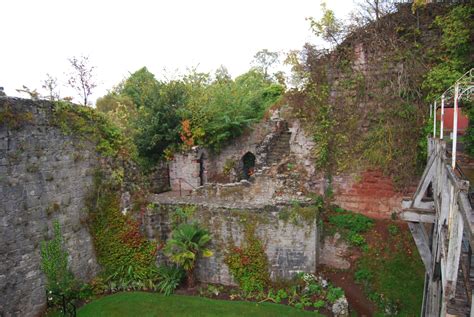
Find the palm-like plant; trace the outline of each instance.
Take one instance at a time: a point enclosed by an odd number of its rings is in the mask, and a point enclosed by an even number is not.
[[[201,255],[204,257],[210,257],[213,253],[205,247],[210,241],[211,237],[207,230],[203,229],[196,223],[189,224],[187,223],[183,223],[173,230],[171,237],[167,242],[163,252],[169,257],[171,261],[183,267],[186,272],[188,285],[190,287],[194,287],[194,271],[196,259]]]

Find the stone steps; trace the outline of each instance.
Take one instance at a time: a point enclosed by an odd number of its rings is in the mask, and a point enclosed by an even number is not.
[[[290,152],[290,144],[291,132],[287,131],[281,133],[277,140],[274,143],[269,150],[268,156],[267,157],[267,161],[268,165],[279,162],[282,158],[286,157]]]

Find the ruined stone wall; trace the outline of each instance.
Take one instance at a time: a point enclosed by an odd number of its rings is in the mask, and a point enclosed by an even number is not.
[[[193,218],[212,233],[212,241],[210,247],[214,254],[212,257],[199,260],[196,271],[198,279],[202,282],[232,285],[234,282],[224,261],[225,255],[228,249],[229,242],[233,241],[237,246],[241,244],[247,223],[256,223],[256,234],[264,244],[269,261],[271,278],[291,278],[296,272],[314,272],[316,268],[318,251],[316,219],[308,224],[302,220],[298,225],[279,219],[279,214],[286,206],[273,206],[246,208],[230,208],[224,207],[220,204],[203,203],[196,206]],[[146,233],[149,238],[163,242],[169,238],[171,230],[170,223],[170,216],[179,205],[175,204],[159,204],[154,209],[150,209],[145,219]]]
[[[42,241],[51,238],[53,220],[59,220],[67,250],[70,256],[69,261],[73,273],[82,280],[89,280],[97,274],[98,270],[92,239],[86,226],[87,212],[85,208],[85,200],[93,182],[92,174],[98,160],[94,145],[63,134],[58,128],[51,125],[53,106],[47,101],[37,101],[0,97],[0,265],[0,316],[37,316],[46,307],[45,278],[40,269],[40,245]]]
[[[288,130],[286,122],[279,120],[265,120],[255,126],[240,137],[234,140],[217,153],[213,152],[197,147],[185,153],[175,154],[173,159],[170,163],[170,177],[172,190],[178,191],[181,185],[181,190],[191,190],[199,187],[201,182],[200,175],[200,165],[199,160],[203,157],[204,172],[202,173],[203,183],[229,183],[239,181],[242,177],[242,158],[248,151],[256,156],[256,168],[258,169],[271,164],[268,160],[274,161],[285,154],[285,147],[277,142],[286,140],[280,140],[281,133]],[[288,153],[290,148],[288,143],[287,151]]]
[[[203,150],[196,149],[182,154],[175,154],[173,159],[169,165],[170,181],[171,189],[174,191],[190,191],[199,187],[201,182],[200,175],[200,166],[199,159],[205,154]],[[204,173],[204,182],[207,177],[206,174],[208,173]],[[204,169],[207,171],[207,168]]]

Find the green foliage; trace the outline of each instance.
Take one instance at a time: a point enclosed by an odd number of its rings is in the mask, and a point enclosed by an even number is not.
[[[313,31],[316,35],[321,37],[325,40],[333,44],[339,44],[340,41],[343,35],[343,26],[342,22],[337,19],[333,11],[328,9],[324,0],[321,4],[322,17],[319,21],[309,17],[310,24]]]
[[[185,78],[190,91],[190,97],[183,111],[183,119],[189,120],[194,137],[194,144],[202,145],[217,151],[230,140],[241,135],[245,129],[262,118],[265,111],[279,99],[283,93],[283,86],[269,82],[261,72],[252,70],[234,79],[235,81],[230,80],[222,81],[217,80],[206,84],[198,84],[190,78]]]
[[[460,77],[472,66],[472,57],[473,49],[472,40],[474,27],[474,23],[472,17],[474,14],[474,7],[471,5],[458,5],[453,7],[446,15],[436,17],[434,25],[441,30],[442,34],[441,40],[433,57],[432,63],[432,67],[426,76],[422,86],[425,92],[427,101],[432,102],[438,97]],[[467,113],[470,123],[466,135],[466,151],[471,154],[474,153],[474,142],[470,142],[474,139],[474,130],[471,126],[474,118],[469,102],[466,106],[468,110]]]
[[[175,208],[170,217],[171,217],[171,226],[173,229],[177,227],[179,225],[187,222],[191,219],[194,214],[196,210],[196,206],[192,205],[187,205],[189,206],[177,207]]]
[[[43,241],[41,245],[41,268],[46,277],[47,282],[46,286],[47,290],[55,294],[62,294],[70,297],[77,284],[73,275],[69,269],[68,264],[68,254],[63,245],[63,241],[59,222],[55,221],[53,224],[54,235],[50,241]]]
[[[179,286],[185,275],[184,270],[179,266],[167,266],[163,265],[158,268],[158,272],[160,280],[157,286],[158,290],[166,296],[171,295],[178,286]]]
[[[399,227],[397,225],[391,224],[388,226],[388,230],[390,234],[390,235],[394,236],[398,234],[400,231]]]
[[[366,242],[365,237],[358,233],[352,232],[349,232],[348,239],[351,244],[357,246],[362,246],[366,244]]]
[[[33,118],[32,114],[28,112],[24,112],[14,111],[9,103],[5,102],[0,110],[0,126],[4,125],[13,130],[18,129],[25,123],[31,122]]]
[[[232,244],[230,245],[224,260],[229,269],[230,272],[235,280],[243,291],[246,297],[254,293],[262,292],[269,282],[269,263],[262,243],[255,233],[255,225],[250,224],[246,226],[243,244],[239,247]]]
[[[337,228],[340,229],[347,229],[354,233],[361,233],[365,232],[373,226],[373,220],[363,215],[350,212],[351,211],[345,211],[344,213],[340,212],[336,214],[329,216],[329,222]]]
[[[330,303],[334,303],[335,301],[343,296],[344,296],[344,292],[341,288],[332,286],[329,286],[327,294],[327,299]]]
[[[120,196],[111,182],[103,173],[98,172],[95,176],[95,190],[89,199],[89,215],[91,232],[93,236],[98,261],[103,269],[103,275],[111,290],[137,289],[154,289],[157,278],[156,265],[155,265],[157,246],[142,235],[138,222],[129,215],[122,214],[120,210]]]
[[[103,156],[116,157],[119,153],[123,156],[135,157],[135,153],[133,145],[124,137],[120,130],[114,125],[101,113],[90,107],[74,105],[63,101],[56,101],[54,109],[53,124],[59,127],[63,133],[77,137],[81,139],[90,141],[96,144],[97,151]]]
[[[335,206],[337,207],[333,207],[334,212],[328,216],[329,223],[328,226],[329,231],[332,232],[336,231],[340,233],[344,239],[352,245],[363,249],[367,248],[367,243],[365,238],[362,234],[366,232],[373,227],[374,221],[366,216],[348,211],[342,208]]]
[[[136,130],[132,123],[137,119],[138,113],[137,109],[135,105],[130,97],[126,95],[122,95],[116,92],[111,92],[106,95],[102,97],[97,99],[96,105],[96,109],[100,112],[104,113],[124,134],[126,136],[132,138],[136,134]]]
[[[200,295],[201,296],[210,297],[215,296],[219,296],[219,294],[223,291],[224,287],[220,285],[218,285],[209,284],[204,287],[201,287],[199,291]]]
[[[193,286],[194,282],[194,270],[196,261],[199,256],[207,257],[212,256],[212,252],[205,246],[211,241],[211,237],[207,230],[203,229],[196,223],[189,224],[185,223],[181,224],[172,231],[171,238],[167,241],[163,251],[170,259],[171,261],[184,268],[186,272],[189,286]]]
[[[142,67],[142,68],[131,74],[121,85],[118,89],[120,94],[127,97],[131,98],[132,102],[139,108],[147,107],[151,109],[156,102],[159,97],[158,92],[159,92],[160,84],[155,78],[155,77],[146,67]]]
[[[231,171],[235,168],[236,162],[235,160],[230,159],[226,159],[226,160],[223,167],[223,174],[226,175],[230,175]]]
[[[356,282],[362,284],[367,295],[378,307],[380,312],[387,315],[398,316],[414,316],[419,314],[422,299],[425,271],[409,231],[405,229],[401,230],[396,226],[389,226],[388,229],[391,233],[386,240],[381,239],[377,239],[375,243],[370,245],[359,260],[356,266],[355,277]],[[397,232],[393,229],[397,227]]]
[[[324,202],[322,197],[318,196],[313,203],[306,206],[302,206],[298,201],[293,201],[291,207],[283,209],[279,214],[278,218],[286,222],[289,222],[294,225],[300,226],[305,224],[310,225],[314,224],[314,223],[324,206]]]
[[[110,291],[115,292],[119,291],[140,290],[154,290],[158,287],[156,285],[158,278],[158,273],[155,267],[151,266],[146,269],[141,268],[134,263],[128,264],[130,265],[117,266],[114,268],[114,272],[107,276],[106,275],[105,281],[108,282],[108,287]]]
[[[193,70],[184,76],[174,80],[159,82],[145,67],[132,74],[111,93],[98,100],[98,107],[133,136],[136,146],[145,166],[150,166],[159,159],[165,158],[165,154],[196,145],[201,145],[217,151],[230,140],[241,135],[253,123],[261,119],[266,110],[280,98],[284,91],[284,87],[268,80],[262,71],[252,70],[232,80],[224,69],[217,73],[215,79],[211,80],[209,74],[199,73]],[[133,110],[132,103],[138,108]]]
[[[139,154],[149,166],[150,165],[163,157],[165,150],[171,147],[177,147],[180,142],[180,138],[179,134],[181,123],[181,119],[178,110],[184,106],[187,96],[186,86],[180,81],[171,81],[167,83],[158,85],[159,88],[149,93],[154,95],[146,97],[143,102],[143,106],[139,110],[138,116],[133,125],[137,132],[134,138]]]
[[[275,291],[274,289],[270,288],[268,292],[267,297],[271,300],[276,303],[280,303],[282,300],[287,299],[289,295],[288,294],[285,289],[279,289]]]

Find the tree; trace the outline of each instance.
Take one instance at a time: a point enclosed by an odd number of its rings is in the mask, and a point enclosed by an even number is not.
[[[312,30],[317,36],[321,37],[333,45],[338,45],[345,34],[343,22],[336,18],[334,13],[332,10],[328,9],[325,2],[321,2],[321,10],[323,14],[320,20],[316,20],[312,17],[308,18]]]
[[[138,115],[137,107],[133,102],[131,98],[125,95],[121,95],[114,92],[110,92],[104,96],[97,99],[96,106],[97,110],[103,113],[123,131],[125,135],[131,137],[135,135],[136,131],[132,124],[136,119]]]
[[[48,93],[47,97],[50,101],[59,100],[60,98],[59,92],[57,90],[58,86],[57,79],[56,77],[52,77],[48,72],[45,77],[47,78],[43,81],[42,88],[45,89]]]
[[[74,57],[68,59],[71,65],[72,69],[71,73],[69,74],[69,78],[68,82],[69,86],[76,90],[79,95],[83,101],[83,105],[87,106],[89,101],[88,98],[92,93],[93,90],[97,85],[93,79],[93,72],[96,66],[89,66],[89,56],[82,56],[78,58]]]
[[[28,94],[29,96],[32,100],[37,100],[40,98],[40,94],[37,91],[37,89],[31,89],[25,85],[24,86],[23,84],[22,89],[16,89],[17,92],[22,93]]]
[[[154,90],[147,91],[147,96],[142,99],[140,95],[136,95],[137,99],[143,101],[144,106],[139,108],[138,117],[134,124],[137,131],[135,138],[135,142],[140,155],[145,160],[144,163],[153,164],[159,159],[164,157],[165,150],[178,145],[180,140],[179,133],[181,125],[181,119],[178,111],[183,107],[186,102],[188,93],[186,87],[183,82],[178,80],[167,83],[162,83]]]
[[[377,21],[383,16],[389,13],[394,11],[396,9],[395,5],[393,1],[385,0],[359,0],[356,4],[356,8],[352,15],[352,19],[356,21],[357,27],[371,22]]]
[[[156,101],[161,84],[155,78],[154,74],[149,71],[146,67],[142,67],[142,68],[130,74],[130,76],[126,79],[120,92],[122,94],[127,96],[131,98],[134,103],[138,108],[145,107],[152,107]]]
[[[171,261],[183,267],[186,272],[188,284],[189,288],[194,286],[194,270],[196,261],[199,256],[210,257],[214,253],[205,247],[210,242],[211,237],[207,230],[203,229],[196,223],[189,224],[187,223],[183,223],[173,230],[171,238],[167,242],[163,251],[169,257]]]
[[[255,68],[261,71],[266,79],[270,79],[269,78],[268,70],[275,64],[278,63],[279,53],[270,51],[268,49],[264,49],[259,51],[254,55],[253,59],[252,64],[255,65]]]

